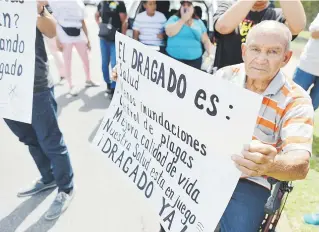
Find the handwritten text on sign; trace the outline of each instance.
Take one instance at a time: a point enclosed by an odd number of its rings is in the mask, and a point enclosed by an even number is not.
[[[212,231],[217,225],[226,207],[238,181],[240,173],[235,167],[230,157],[242,150],[243,144],[248,143],[251,139],[261,101],[259,96],[211,75],[191,68],[148,48],[141,44],[121,34],[117,34],[116,43],[119,80],[118,80],[115,95],[93,142],[100,152],[108,157],[118,168],[120,175],[126,175],[128,180],[134,184],[154,206],[159,216],[160,222],[167,231]]]
[[[37,11],[36,1],[30,1],[26,2],[22,1],[16,1],[0,0],[0,117],[11,119],[28,123],[31,122],[33,94],[35,51],[35,40]]]

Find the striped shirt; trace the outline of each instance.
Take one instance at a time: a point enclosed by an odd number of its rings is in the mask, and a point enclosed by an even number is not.
[[[144,44],[149,45],[157,46],[161,46],[165,45],[163,39],[158,39],[158,34],[160,34],[164,32],[164,26],[166,22],[167,21],[165,15],[160,12],[156,11],[154,15],[155,16],[151,16],[147,15],[146,11],[144,11],[136,16],[133,27],[133,30],[139,31],[139,41]]]
[[[263,99],[256,125],[252,139],[274,146],[277,150],[279,155],[296,150],[305,150],[312,154],[313,123],[314,111],[311,99],[307,92],[303,90],[300,86],[294,83],[293,81],[286,78],[282,71],[279,71],[262,95]],[[246,81],[245,67],[243,63],[238,65],[228,66],[217,71],[216,76],[220,77],[240,86],[245,87]],[[270,185],[265,177],[250,177],[249,179],[269,189]]]

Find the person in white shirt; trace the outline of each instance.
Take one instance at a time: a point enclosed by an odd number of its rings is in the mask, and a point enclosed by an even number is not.
[[[319,106],[319,13],[311,24],[309,28],[310,34],[311,32],[311,37],[308,41],[300,58],[300,62],[295,72],[293,80],[307,91],[313,85],[312,89],[310,91],[310,97],[311,95],[313,105],[315,111]]]
[[[91,79],[90,71],[89,52],[91,48],[86,25],[84,18],[85,18],[85,8],[84,4],[82,0],[56,1],[50,0],[49,4],[53,12],[53,16],[54,16],[57,22],[57,44],[58,48],[62,51],[65,65],[65,77],[68,82],[70,89],[69,93],[73,96],[78,94],[77,88],[73,85],[71,76],[72,76],[71,70],[72,52],[74,46],[81,57],[83,64],[86,77],[86,87],[94,86],[98,86]]]
[[[164,50],[165,42],[164,43],[165,35],[164,26],[167,20],[164,14],[160,12],[156,11],[157,6],[155,0],[149,0],[147,1],[143,1],[143,6],[145,9],[145,11],[137,15],[133,27],[133,38],[137,40],[146,45],[153,46],[161,47],[160,51]]]

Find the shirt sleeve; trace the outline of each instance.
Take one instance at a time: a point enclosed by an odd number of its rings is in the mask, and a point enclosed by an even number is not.
[[[285,17],[281,8],[276,8],[274,9],[275,15],[275,20],[282,23],[287,24],[286,18]],[[296,37],[297,39],[298,35],[292,35],[292,41],[296,40],[295,39]]]
[[[319,13],[311,24],[310,23],[309,30],[310,32],[319,31]]]
[[[214,15],[213,18],[213,23],[214,33],[216,37],[219,37],[221,34],[217,31],[215,27],[216,23],[221,16],[232,6],[232,3],[228,1],[221,1],[223,2],[219,2],[217,10]]]
[[[119,1],[119,7],[118,5],[119,8],[118,9],[119,13],[127,13],[125,3],[123,1]]]
[[[303,97],[305,98],[297,98],[287,105],[284,115],[282,119],[280,130],[279,134],[282,142],[282,152],[284,153],[289,152],[295,150],[305,150],[312,154],[312,149],[313,127],[314,111],[312,103],[310,98]]]
[[[175,16],[171,16],[167,21],[165,24],[165,28],[169,25],[174,23],[178,21],[180,19],[178,17],[174,15]]]

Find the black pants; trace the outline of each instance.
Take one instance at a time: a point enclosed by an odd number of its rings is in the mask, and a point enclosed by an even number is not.
[[[6,123],[11,130],[19,139],[23,143],[28,146],[30,154],[31,154],[41,175],[43,183],[49,183],[55,180],[60,191],[70,191],[73,187],[73,170],[71,164],[68,150],[65,144],[62,132],[60,131],[57,119],[57,104],[55,100],[53,89],[52,89],[37,93],[34,93],[33,100],[32,123],[28,124],[16,121],[5,119]]]
[[[202,61],[202,57],[199,58],[194,60],[183,60],[175,59],[185,64],[200,70],[201,69]]]

